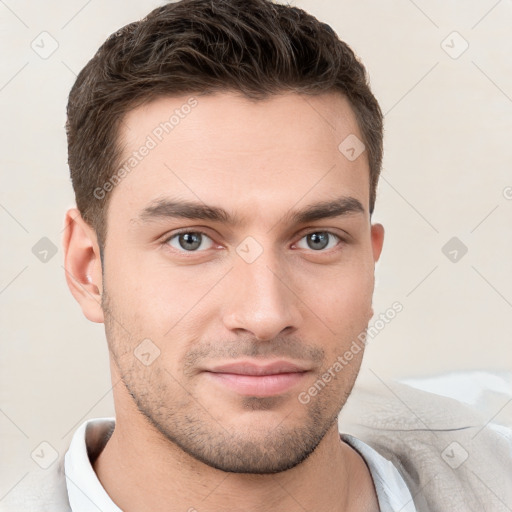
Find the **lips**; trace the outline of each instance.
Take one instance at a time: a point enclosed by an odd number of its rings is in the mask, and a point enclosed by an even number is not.
[[[289,373],[297,373],[307,371],[307,369],[292,363],[284,361],[274,361],[264,364],[257,364],[249,362],[239,362],[229,363],[224,365],[216,366],[209,370],[214,373],[228,373],[240,375],[253,375],[257,376],[266,375],[271,375]]]
[[[206,370],[205,375],[219,385],[244,396],[252,396],[263,397],[280,395],[289,391],[303,380],[309,369],[301,365],[285,361],[275,361],[264,363],[259,363],[244,361],[219,365]]]

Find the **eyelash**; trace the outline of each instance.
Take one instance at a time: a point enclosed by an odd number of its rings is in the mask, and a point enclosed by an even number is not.
[[[170,241],[175,238],[182,234],[190,233],[199,234],[208,238],[213,241],[212,237],[209,236],[206,232],[199,230],[188,229],[184,229],[175,232],[163,240],[162,245],[166,246],[171,250],[179,253],[186,254],[195,254],[205,252],[209,249],[203,250],[187,251],[183,249],[177,249],[169,245]],[[333,237],[338,241],[335,246],[325,250],[324,249],[318,250],[308,249],[314,253],[327,253],[337,249],[339,249],[339,245],[345,241],[341,236],[336,233],[326,230],[320,230],[312,230],[303,234],[299,240],[299,241],[314,233],[326,233]]]

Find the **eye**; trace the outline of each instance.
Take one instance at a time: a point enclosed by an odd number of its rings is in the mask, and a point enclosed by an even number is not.
[[[316,251],[326,249],[330,249],[336,246],[340,239],[338,236],[333,233],[325,231],[319,231],[310,233],[305,236],[298,242],[297,246],[301,248],[312,249]],[[303,240],[305,240],[307,245],[306,247],[300,245]]]
[[[178,251],[197,252],[199,249],[204,250],[212,247],[213,240],[204,233],[195,231],[187,231],[183,232],[177,233],[168,238],[165,242]]]

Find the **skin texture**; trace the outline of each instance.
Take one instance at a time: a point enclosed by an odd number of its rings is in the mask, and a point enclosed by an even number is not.
[[[349,134],[362,138],[348,100],[335,92],[314,97],[288,94],[254,102],[231,92],[206,96],[196,96],[197,104],[110,192],[103,269],[95,233],[74,208],[67,212],[64,241],[66,276],[71,290],[89,321],[104,322],[109,349],[117,428],[93,466],[104,488],[122,510],[171,510],[320,511],[378,510],[373,484],[364,460],[338,437],[337,417],[351,391],[362,360],[363,350],[305,405],[297,397],[316,383],[367,326],[371,317],[375,262],[379,259],[384,237],[382,226],[369,222],[369,169],[366,151],[351,162],[337,147]],[[209,370],[226,363],[243,361],[261,365],[276,360],[294,363],[304,370],[286,390],[261,397],[231,388]],[[159,125],[190,98],[160,98],[127,113],[119,136],[126,156],[139,149]],[[142,215],[143,211],[163,198],[223,208],[237,222]],[[363,206],[338,216],[295,223],[289,213],[342,197]],[[204,232],[195,251],[175,234],[184,227],[187,233]],[[310,233],[320,233],[328,247],[311,245]]]

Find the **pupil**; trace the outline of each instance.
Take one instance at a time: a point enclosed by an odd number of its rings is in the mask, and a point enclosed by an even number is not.
[[[192,249],[192,250],[196,249],[200,246],[201,242],[201,235],[198,233],[185,233],[180,235],[179,239],[180,245],[183,249]]]
[[[327,233],[323,233],[319,232],[321,233],[313,233],[309,235],[308,236],[308,245],[313,249],[321,249],[325,248],[328,244],[328,235]]]

